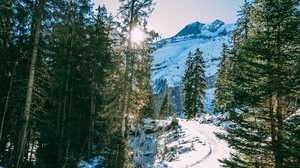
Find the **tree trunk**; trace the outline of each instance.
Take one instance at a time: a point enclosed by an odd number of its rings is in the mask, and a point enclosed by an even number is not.
[[[22,122],[23,122],[20,133],[20,139],[16,166],[17,168],[21,167],[22,162],[24,155],[27,136],[28,123],[29,123],[31,108],[33,93],[34,86],[35,70],[35,66],[37,58],[38,49],[39,45],[40,32],[42,19],[42,11],[45,5],[46,1],[44,0],[39,3],[39,4],[37,8],[38,13],[38,17],[35,22],[36,22],[35,31],[34,29],[33,48],[31,57],[31,61],[29,73],[29,77],[27,89],[26,99],[25,106],[22,118]]]
[[[94,127],[95,115],[95,97],[94,92],[95,92],[94,88],[95,86],[94,77],[94,73],[93,75],[92,84],[92,88],[90,110],[90,124],[88,138],[88,158],[92,157],[91,156],[92,151],[94,143],[93,145],[93,142]]]
[[[63,157],[63,149],[65,145],[64,146],[65,134],[66,120],[66,116],[67,100],[68,96],[67,95],[69,88],[68,82],[67,81],[65,88],[65,92],[63,106],[62,114],[61,115],[63,116],[58,116],[59,118],[62,117],[61,122],[59,138],[58,146],[57,159],[57,165],[60,165],[62,163]],[[60,110],[60,105],[59,108]],[[69,73],[69,70],[68,71]]]
[[[275,157],[275,168],[282,168],[283,166],[283,147],[282,145],[283,137],[282,133],[283,129],[283,115],[285,111],[284,97],[277,95],[277,107],[276,111],[277,127],[277,145],[275,149],[277,151],[277,155]]]
[[[276,129],[274,111],[274,99],[272,95],[269,99],[269,111],[270,123],[271,139],[272,151],[273,149],[275,160],[276,160],[278,154],[276,150],[277,143],[276,134]]]
[[[68,131],[68,124],[66,124],[67,120],[66,119],[67,117],[68,95],[71,91],[70,90],[70,85],[71,67],[71,62],[69,62],[67,73],[67,77],[68,79],[66,84],[65,85],[65,91],[63,107],[62,116],[63,117],[62,119],[59,142],[58,149],[57,162],[59,165],[63,165],[63,158],[65,157],[67,152],[66,153],[67,148],[64,152],[64,149],[66,145],[65,141],[67,141],[66,137],[65,132]],[[73,31],[74,29],[72,27],[69,38],[71,38],[70,47],[69,54],[68,52],[69,61],[71,60],[72,56],[73,42],[73,38],[72,38],[74,31]],[[71,101],[71,98],[68,100]],[[71,106],[68,107],[71,108]]]
[[[69,152],[71,141],[71,136],[70,136],[72,132],[71,127],[71,123],[70,119],[72,115],[71,116],[72,110],[72,105],[73,101],[72,103],[73,95],[73,87],[71,87],[70,94],[69,106],[68,115],[67,134],[67,138],[68,142],[67,140],[66,152],[65,157],[67,157],[68,159],[69,153]]]
[[[132,69],[132,65],[131,60],[133,59],[130,59],[131,55],[132,46],[131,41],[132,37],[131,36],[131,32],[133,28],[134,21],[133,18],[135,0],[132,0],[130,11],[130,19],[128,43],[126,58],[125,78],[124,85],[125,92],[123,109],[122,120],[122,129],[121,129],[123,141],[126,137],[126,126],[128,114],[128,106],[129,98],[131,93],[130,92],[132,85],[132,78],[133,77],[129,77],[130,71]],[[127,78],[129,80],[128,83],[126,82]],[[132,74],[130,75],[132,76]]]
[[[0,132],[0,141],[1,143],[3,133],[3,129],[6,115],[7,114],[8,106],[10,98],[11,88],[12,90],[12,85],[14,78],[15,71],[17,63],[17,60],[14,65],[13,72],[11,78],[9,87],[6,99],[4,111],[2,118]]]
[[[130,11],[130,18],[129,33],[127,50],[126,57],[126,64],[124,78],[124,91],[125,91],[123,103],[121,110],[122,110],[122,117],[121,134],[122,138],[121,143],[119,147],[119,158],[121,167],[125,167],[126,149],[125,151],[126,145],[126,141],[127,137],[126,133],[127,131],[127,127],[129,111],[129,103],[131,95],[132,85],[132,78],[133,74],[131,73],[130,73],[133,67],[132,66],[131,60],[132,60],[131,56],[132,52],[131,53],[132,48],[131,39],[131,31],[133,27],[133,18],[134,6],[135,0],[132,0]]]

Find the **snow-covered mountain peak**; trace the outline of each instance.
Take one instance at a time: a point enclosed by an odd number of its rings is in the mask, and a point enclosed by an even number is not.
[[[185,36],[198,35],[202,34],[201,35],[205,36],[211,33],[213,33],[219,30],[225,23],[222,21],[217,19],[217,20],[214,21],[208,24],[204,24],[197,21],[187,25],[174,36],[173,38],[176,37]]]
[[[231,34],[234,29],[235,25],[233,24],[226,24],[222,21],[218,20],[216,20],[211,23],[207,24],[203,24],[203,23],[197,21],[187,25],[174,36],[170,38],[163,39],[155,43],[155,45],[160,45],[168,43],[175,43],[197,39],[202,39],[206,40],[209,39],[224,36],[228,36],[226,35]]]
[[[195,22],[194,22],[185,26],[184,28],[175,35],[175,37],[182,36],[190,35],[195,34],[200,34],[202,29],[202,27],[206,24],[201,23],[197,21]]]
[[[204,30],[208,30],[210,32],[214,32],[218,31],[218,29],[222,26],[226,24],[222,21],[217,19],[218,20],[213,21],[212,23],[208,24],[203,27]]]

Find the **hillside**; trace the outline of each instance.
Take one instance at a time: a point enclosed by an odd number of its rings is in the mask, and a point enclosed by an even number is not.
[[[203,52],[203,56],[206,63],[205,66],[205,73],[208,83],[207,93],[205,105],[208,112],[212,112],[211,105],[214,91],[213,88],[213,84],[217,76],[218,66],[220,59],[220,55],[222,48],[222,44],[229,44],[235,25],[233,24],[226,24],[219,20],[215,20],[214,22],[207,24],[196,22],[190,24],[186,26],[173,37],[166,39],[162,39],[154,44],[159,48],[152,54],[154,59],[152,67],[152,78],[155,93],[160,94],[163,92],[166,86],[171,87],[173,92],[172,92],[175,111],[180,115],[182,112],[182,105],[178,99],[182,99],[182,79],[185,69],[185,62],[189,51],[195,52],[194,51],[197,47]]]

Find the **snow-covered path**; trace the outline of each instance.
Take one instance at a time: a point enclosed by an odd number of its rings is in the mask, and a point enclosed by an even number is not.
[[[226,142],[217,138],[214,133],[217,132],[223,132],[222,128],[211,125],[205,124],[201,124],[195,121],[189,121],[183,120],[178,122],[181,127],[183,132],[184,132],[179,140],[167,145],[169,146],[173,146],[176,144],[180,149],[192,147],[192,150],[190,151],[181,152],[177,159],[170,162],[163,161],[163,166],[158,166],[158,167],[181,168],[185,168],[189,167],[196,168],[220,168],[221,166],[220,162],[217,160],[225,158],[229,158],[231,149],[228,146]]]
[[[201,138],[205,139],[206,143],[206,145],[209,149],[209,151],[205,156],[204,158],[199,158],[195,163],[187,165],[190,167],[208,168],[217,168],[221,167],[219,162],[218,159],[229,158],[231,149],[230,149],[225,141],[221,140],[220,140],[215,136],[214,132],[221,132],[220,128],[212,125],[204,124],[199,124],[198,122],[192,121],[181,121],[180,124],[183,128],[187,128],[187,130],[191,132],[195,135],[197,135]]]

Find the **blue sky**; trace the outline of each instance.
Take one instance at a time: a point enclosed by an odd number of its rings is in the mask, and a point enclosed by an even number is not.
[[[198,21],[202,23],[209,23],[217,19],[224,21],[226,23],[234,23],[237,18],[237,12],[240,8],[244,1],[245,0],[153,0],[156,4],[153,12],[148,21],[148,27],[150,30],[154,30],[162,35],[162,37],[170,37],[174,35],[182,29],[186,25],[193,22]],[[119,0],[92,0],[96,6],[104,4],[108,9],[111,12],[115,15],[119,6]]]

